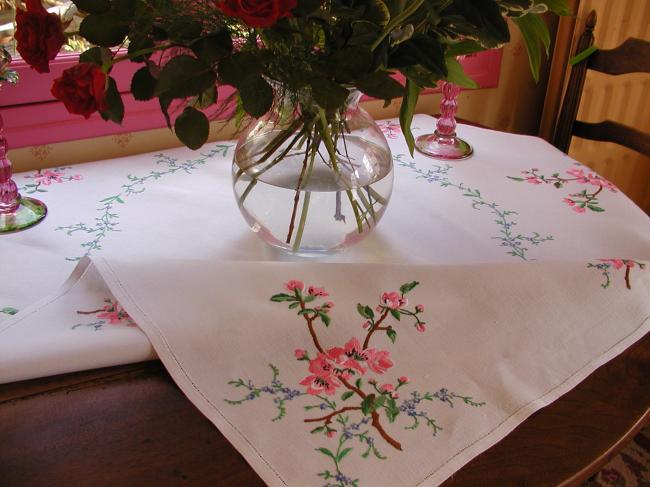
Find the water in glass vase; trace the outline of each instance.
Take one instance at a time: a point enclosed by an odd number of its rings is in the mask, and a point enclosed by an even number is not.
[[[369,143],[366,138],[353,135],[347,135],[344,144],[337,144],[337,167],[333,168],[324,146],[315,151],[303,146],[292,149],[277,164],[269,165],[260,164],[247,171],[240,169],[249,165],[236,160],[233,166],[234,192],[242,214],[253,231],[269,244],[298,255],[313,256],[342,250],[356,243],[367,235],[382,217],[392,193],[393,181],[393,169],[390,152],[386,146]],[[238,154],[246,156],[246,151],[243,146]],[[266,134],[271,140],[274,134]]]

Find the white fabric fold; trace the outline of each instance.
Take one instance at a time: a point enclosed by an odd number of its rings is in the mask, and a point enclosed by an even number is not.
[[[468,461],[504,437],[532,413],[566,393],[599,366],[616,356],[650,330],[650,273],[642,262],[613,262],[599,267],[587,262],[558,262],[449,266],[419,265],[213,262],[209,267],[197,260],[172,259],[162,268],[158,261],[101,259],[82,263],[66,289],[97,287],[99,277],[151,342],[168,371],[189,399],[214,423],[269,485],[311,486],[358,478],[359,485],[419,486],[439,484]],[[399,413],[391,423],[387,407],[390,393],[376,410],[384,433],[402,446],[398,451],[362,411],[363,398],[343,383],[341,377],[367,395],[381,396],[382,385],[398,386],[407,377],[394,400]],[[355,337],[361,347],[370,330],[362,326],[371,314],[376,324],[388,307],[399,306],[399,322],[389,311],[380,326],[392,326],[397,334],[394,344],[385,328],[371,334],[366,352],[349,348]],[[310,395],[306,377],[317,375],[339,382],[333,394]],[[327,313],[329,325],[315,311],[299,316],[300,306],[289,308],[296,287],[315,299],[304,306]],[[312,328],[329,364],[341,368],[328,376],[318,364],[318,350],[306,319],[313,315]],[[346,407],[354,408],[333,416],[332,422],[312,421]],[[401,301],[400,285],[419,282]],[[377,451],[364,458],[369,437]],[[48,316],[47,303],[33,314]],[[295,359],[304,352],[313,362]],[[424,331],[418,331],[418,322],[425,322]],[[383,362],[376,357],[386,351]]]

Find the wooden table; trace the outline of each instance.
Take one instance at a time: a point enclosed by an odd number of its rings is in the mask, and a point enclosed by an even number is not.
[[[254,487],[264,485],[257,475],[219,432],[179,391],[159,361],[102,369],[0,386],[0,486],[165,486],[170,485]],[[594,473],[640,429],[649,415],[650,397],[650,333],[617,358],[600,368],[573,390],[532,416],[501,442],[473,460],[446,482],[444,487],[576,485]]]

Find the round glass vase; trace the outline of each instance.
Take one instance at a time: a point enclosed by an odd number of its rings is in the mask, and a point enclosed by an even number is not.
[[[277,89],[273,108],[261,118],[254,120],[240,137],[235,152],[233,166],[233,188],[239,209],[251,229],[268,244],[294,254],[306,256],[315,256],[340,251],[358,242],[371,232],[383,216],[391,196],[394,176],[391,152],[383,134],[371,116],[359,106],[361,92],[351,91],[344,108],[329,115],[305,94],[280,93]]]

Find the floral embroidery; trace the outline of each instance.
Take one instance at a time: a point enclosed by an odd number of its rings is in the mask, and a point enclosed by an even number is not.
[[[134,137],[135,136],[131,133],[126,133],[120,134],[116,134],[112,136],[112,139],[114,143],[122,148],[126,148]]]
[[[0,314],[14,315],[18,313],[19,310],[15,308],[11,307],[3,307],[5,308],[0,308]]]
[[[611,182],[592,172],[587,173],[581,168],[568,169],[565,173],[571,177],[563,177],[558,173],[554,173],[549,177],[543,175],[539,173],[539,169],[534,168],[527,171],[522,171],[523,177],[517,177],[507,176],[509,179],[521,182],[527,182],[534,185],[547,184],[552,184],[555,188],[560,189],[568,184],[573,183],[588,185],[598,188],[593,190],[584,189],[579,192],[570,194],[562,200],[577,213],[585,213],[587,209],[594,212],[604,212],[597,198],[600,193],[605,189],[616,194],[617,189]]]
[[[137,326],[136,325],[125,310],[120,306],[118,302],[108,298],[103,301],[106,303],[102,308],[90,311],[77,311],[77,314],[84,315],[95,315],[96,320],[90,323],[79,323],[73,326],[72,329],[76,329],[80,327],[87,327],[92,328],[96,331],[101,329],[106,324],[122,324],[131,327]]]
[[[39,169],[33,174],[24,176],[25,178],[34,181],[26,184],[20,188],[20,191],[27,194],[32,194],[38,192],[47,192],[48,190],[43,188],[43,186],[49,186],[55,183],[61,183],[73,181],[78,181],[83,179],[80,174],[67,175],[64,173],[68,170],[73,168],[69,166],[67,167],[60,167],[49,169]]]
[[[286,408],[285,403],[305,394],[298,390],[287,387],[279,380],[279,369],[270,363],[269,366],[272,370],[273,374],[272,379],[270,384],[259,387],[255,386],[250,380],[245,381],[241,378],[236,380],[230,381],[229,384],[235,387],[246,389],[248,391],[245,397],[239,400],[226,400],[227,404],[240,405],[248,401],[254,400],[262,396],[262,394],[267,394],[273,396],[273,400],[278,410],[278,414],[271,421],[277,421],[283,418],[286,413]]]
[[[625,269],[624,278],[627,289],[631,289],[630,273],[633,268],[637,267],[642,270],[645,269],[645,264],[637,261],[624,259],[600,259],[595,263],[588,263],[586,267],[597,269],[601,271],[605,281],[601,286],[605,289],[609,287],[611,283],[611,270],[618,270]]]
[[[78,261],[81,257],[90,255],[94,251],[101,251],[103,241],[110,233],[119,231],[119,205],[126,205],[126,198],[142,193],[146,190],[145,184],[151,181],[155,181],[165,176],[174,174],[180,171],[189,174],[204,164],[218,153],[226,157],[228,150],[233,146],[225,144],[219,144],[200,158],[179,163],[178,159],[172,158],[163,154],[157,155],[156,164],[165,167],[164,169],[151,171],[145,176],[127,175],[128,183],[123,184],[120,191],[99,201],[100,205],[97,209],[99,213],[93,224],[82,222],[66,226],[59,226],[55,230],[63,230],[69,237],[78,231],[93,237],[80,245],[85,252],[80,256],[65,258],[70,261]]]
[[[499,228],[499,235],[491,238],[498,241],[500,246],[506,248],[509,255],[525,260],[531,260],[528,256],[529,249],[528,245],[536,246],[555,239],[552,235],[542,236],[538,231],[528,235],[514,232],[514,227],[518,224],[514,217],[519,214],[515,211],[501,209],[497,203],[486,200],[478,189],[472,189],[462,183],[455,183],[449,179],[449,172],[453,167],[447,164],[443,166],[433,165],[431,169],[425,171],[417,167],[414,161],[408,162],[404,160],[405,154],[396,154],[393,159],[399,166],[409,168],[416,174],[418,179],[423,179],[430,183],[436,183],[443,188],[451,187],[461,191],[463,196],[471,199],[472,209],[479,210],[486,208],[496,217],[494,221]]]
[[[311,350],[300,348],[293,351],[294,359],[305,363],[308,371],[299,384],[304,387],[304,391],[287,386],[280,381],[278,367],[270,365],[273,375],[271,383],[260,387],[242,378],[228,382],[232,386],[245,389],[246,395],[239,400],[225,399],[228,404],[240,405],[267,395],[272,397],[278,412],[273,421],[281,420],[286,414],[286,403],[297,398],[307,398],[311,402],[304,407],[305,411],[320,411],[319,415],[306,418],[304,422],[315,426],[309,433],[322,436],[335,447],[322,447],[315,449],[330,460],[334,467],[317,473],[332,487],[359,486],[359,480],[344,473],[341,463],[358,445],[361,449],[360,456],[365,459],[372,455],[379,459],[387,459],[380,451],[376,441],[379,437],[386,444],[401,452],[403,445],[384,428],[383,419],[394,424],[400,415],[410,419],[402,429],[413,430],[423,424],[435,436],[443,429],[423,406],[436,400],[453,407],[456,399],[476,408],[486,404],[443,388],[433,393],[414,390],[404,399],[400,399],[400,393],[412,383],[408,376],[402,375],[395,379],[385,378],[396,365],[389,351],[370,345],[375,333],[383,333],[392,344],[409,321],[417,333],[426,330],[422,315],[425,305],[417,304],[411,309],[406,295],[419,284],[415,281],[402,285],[399,290],[382,293],[375,308],[359,303],[356,309],[362,319],[363,339],[353,336],[342,346],[326,348],[318,336],[317,325],[328,327],[332,324],[331,311],[335,304],[330,301],[320,303],[319,299],[328,297],[329,293],[322,287],[306,286],[302,281],[293,279],[284,284],[286,291],[272,296],[270,301],[288,304],[288,309],[295,310],[304,322],[311,338]]]
[[[385,120],[383,121],[378,121],[377,124],[384,135],[388,139],[398,139],[401,133],[401,129],[400,124],[394,121],[390,120]]]

